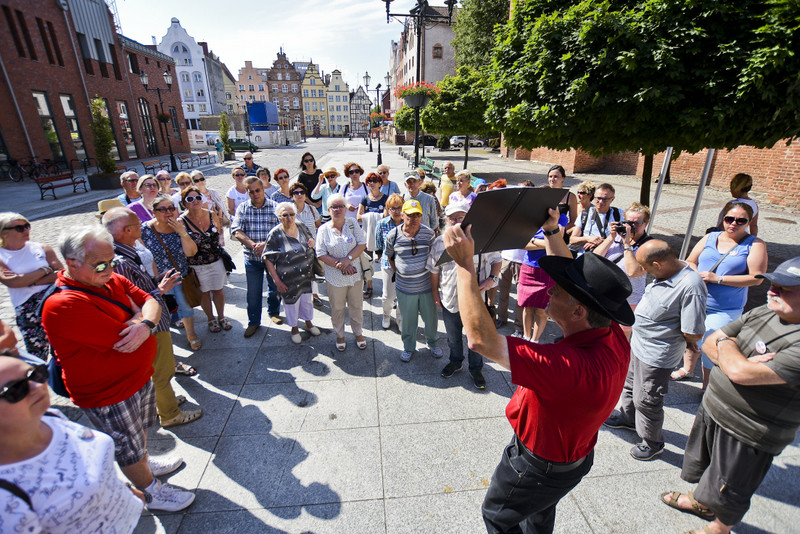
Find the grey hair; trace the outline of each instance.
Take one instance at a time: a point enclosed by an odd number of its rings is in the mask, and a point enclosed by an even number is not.
[[[59,237],[59,247],[62,257],[66,260],[68,259],[76,261],[82,264],[85,260],[86,246],[89,241],[97,241],[106,242],[113,247],[113,238],[109,232],[101,225],[87,225],[85,226],[79,226],[64,232]]]
[[[121,184],[127,179],[131,176],[136,176],[138,180],[139,174],[135,171],[126,171],[120,175],[120,182]]]
[[[16,220],[22,219],[28,222],[27,218],[20,214],[15,212],[2,212],[0,215],[0,235],[10,224],[10,223]],[[4,247],[5,245],[4,239],[0,236],[0,247]]]
[[[116,207],[107,211],[102,217],[101,222],[105,229],[114,237],[118,236],[124,229],[131,215],[138,217],[133,211],[125,207]]]
[[[280,217],[281,213],[287,208],[291,209],[292,213],[296,214],[297,212],[295,204],[292,202],[284,201],[286,202],[281,202],[276,205],[274,209],[274,212],[276,216]]]
[[[164,169],[160,169],[155,175],[156,179],[157,178],[162,175],[166,175],[166,176],[171,178],[170,172]]]
[[[339,193],[334,193],[327,198],[327,206],[330,206],[333,202],[340,201],[344,202],[346,206],[347,204],[346,200],[343,194]]]
[[[190,177],[193,179],[197,176],[205,177],[204,176],[204,174],[199,170],[195,169],[190,173]]]
[[[160,203],[165,201],[169,201],[171,205],[175,205],[171,197],[163,193],[158,193],[156,197],[154,198],[152,203],[150,207],[151,209]]]

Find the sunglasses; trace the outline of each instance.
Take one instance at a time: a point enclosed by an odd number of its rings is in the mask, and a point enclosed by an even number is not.
[[[242,159],[247,160],[252,160],[252,157],[245,157]]]
[[[314,159],[304,159],[303,162],[305,163],[309,163],[314,162]]]
[[[577,191],[577,194],[580,195],[585,195],[590,194],[586,191]]]
[[[177,184],[181,187],[187,187],[192,184],[191,183],[191,182],[177,182]]]
[[[202,201],[202,196],[187,196],[184,201],[188,203],[190,203]]]
[[[296,190],[291,192],[292,195],[295,196],[305,195],[305,192],[301,190]]]
[[[171,181],[171,178],[167,177],[160,177],[162,178],[157,178],[158,181],[167,182]]]
[[[353,169],[355,170],[348,170],[347,174],[350,175],[361,174],[364,172],[358,169]]]
[[[134,179],[135,178],[131,178],[129,179],[125,179],[124,182],[129,183],[138,183],[138,178]]]
[[[247,175],[243,173],[242,173],[234,173],[233,176],[236,177],[243,177]]]
[[[20,233],[30,229],[32,225],[28,222],[25,223],[7,227],[2,231],[14,230]]]
[[[113,269],[119,265],[120,261],[116,259],[106,262],[102,262],[94,266],[95,272],[100,273],[104,272],[110,267]]]
[[[595,200],[604,202],[613,200],[614,197],[596,197],[595,195],[594,200]]]
[[[378,172],[377,174],[382,175],[388,174],[388,171],[380,171],[382,172]]]
[[[379,180],[369,180],[365,183],[370,184],[381,184],[381,181]]]
[[[171,212],[175,212],[177,211],[174,205],[169,207],[155,208],[154,207],[153,211],[162,213]]]
[[[29,382],[32,381],[39,384],[44,384],[50,376],[45,363],[31,368],[27,372],[25,378],[16,381],[2,388],[0,392],[0,399],[4,400],[12,404],[16,403],[24,399],[30,391]]]
[[[248,189],[248,193],[252,195],[255,194],[260,193],[264,190],[260,188],[259,189],[249,190]]]
[[[294,218],[295,216],[295,214],[291,213],[293,214],[284,214],[279,217],[286,219],[284,218]]]
[[[289,176],[287,175],[281,175],[276,177],[276,180],[280,180],[289,179]]]
[[[204,182],[207,180],[203,177],[198,177],[200,178],[194,178],[193,181],[195,183]]]
[[[343,209],[346,207],[343,205],[336,205],[334,206],[332,205],[327,208],[330,210],[336,210]]]
[[[416,255],[418,252],[417,244],[415,240],[413,239],[411,240],[412,250],[411,248],[412,255]]]
[[[142,185],[142,187],[150,189],[153,188],[158,188],[158,185],[154,183],[146,183]]]
[[[724,222],[730,225],[735,223],[738,225],[744,225],[748,223],[750,221],[746,218],[742,217],[737,218],[732,216],[725,216],[723,219]]]

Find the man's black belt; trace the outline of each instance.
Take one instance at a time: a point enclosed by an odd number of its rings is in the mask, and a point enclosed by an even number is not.
[[[570,471],[580,466],[586,459],[589,455],[570,463],[558,463],[549,461],[539,457],[532,453],[524,444],[519,437],[515,435],[516,442],[518,450],[534,467],[545,473],[561,473]]]

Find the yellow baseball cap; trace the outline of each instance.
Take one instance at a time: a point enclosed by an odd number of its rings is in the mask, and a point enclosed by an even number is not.
[[[423,212],[420,203],[416,200],[412,199],[405,201],[402,207],[402,212],[408,214],[417,213],[421,215]]]

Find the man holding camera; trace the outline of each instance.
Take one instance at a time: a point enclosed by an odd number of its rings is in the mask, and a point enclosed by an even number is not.
[[[559,211],[550,208],[549,217],[542,227],[547,255],[540,259],[540,265],[556,283],[551,289],[546,312],[562,329],[565,337],[557,343],[540,345],[516,338],[500,336],[482,300],[473,262],[475,246],[469,227],[451,226],[444,234],[444,244],[456,264],[459,313],[471,348],[511,371],[512,381],[518,386],[505,411],[515,433],[496,469],[483,504],[483,518],[489,533],[520,532],[552,533],[554,526],[556,505],[591,469],[598,431],[618,400],[628,367],[630,346],[618,323],[631,325],[635,317],[625,299],[630,292],[629,280],[613,263],[595,254],[587,254],[574,260],[559,231]]]
[[[608,237],[610,224],[614,221],[621,221],[621,211],[611,205],[615,197],[615,189],[610,183],[603,183],[596,188],[593,200],[594,205],[581,213],[580,225],[576,225],[570,238],[570,245],[581,245],[578,255],[597,248]]]

